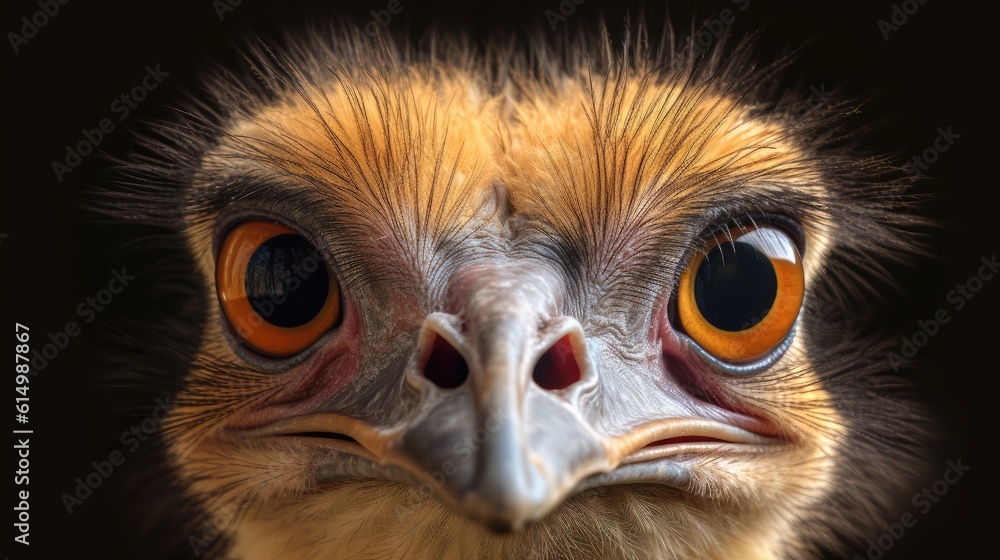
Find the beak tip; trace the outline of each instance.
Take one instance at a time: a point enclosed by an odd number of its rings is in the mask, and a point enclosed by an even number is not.
[[[467,495],[463,502],[463,509],[465,513],[479,522],[495,533],[506,533],[515,532],[523,529],[526,524],[539,519],[549,512],[543,503],[522,493],[506,493],[500,495],[478,491]]]
[[[494,533],[501,534],[506,534],[519,531],[524,527],[525,523],[524,521],[511,521],[495,519],[483,523],[487,528]]]

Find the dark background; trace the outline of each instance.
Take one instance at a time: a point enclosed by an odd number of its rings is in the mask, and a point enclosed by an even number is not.
[[[36,348],[76,316],[76,305],[106,285],[112,268],[139,264],[116,260],[112,250],[127,239],[121,230],[94,225],[77,207],[85,191],[113,176],[106,159],[93,154],[59,183],[50,162],[64,159],[66,144],[75,144],[105,116],[117,125],[99,146],[106,154],[123,155],[142,120],[166,117],[179,92],[192,86],[208,60],[232,61],[232,44],[249,32],[267,36],[290,24],[348,15],[363,23],[370,20],[369,9],[385,9],[385,0],[332,9],[324,3],[244,1],[220,20],[211,1],[156,3],[75,1],[64,6],[16,54],[5,44],[4,119],[5,185],[0,245],[6,289],[3,310],[9,321],[29,324]],[[921,190],[935,195],[926,212],[944,225],[932,245],[938,256],[904,275],[911,300],[897,307],[898,324],[909,329],[947,304],[947,291],[977,272],[980,258],[997,253],[995,178],[992,130],[995,90],[984,77],[996,69],[992,16],[970,2],[928,1],[885,41],[875,22],[891,17],[892,1],[823,2],[804,7],[800,2],[752,0],[731,27],[737,36],[761,29],[760,60],[811,40],[795,68],[807,85],[823,85],[840,97],[869,99],[862,116],[874,125],[866,140],[872,148],[916,155],[932,144],[939,127],[950,127],[962,137],[931,168]],[[74,489],[74,478],[91,473],[90,461],[103,461],[129,423],[107,413],[107,391],[102,384],[100,324],[128,305],[141,305],[142,286],[109,304],[109,315],[88,326],[31,383],[31,557],[144,557],[142,530],[131,510],[129,475],[113,476],[69,516],[59,496]],[[980,435],[995,424],[992,393],[1000,280],[988,283],[917,356],[927,367],[911,373],[926,389],[929,402],[938,409],[942,441],[932,449],[939,472],[924,481],[929,486],[946,469],[945,460],[959,458],[973,469],[883,557],[887,558],[974,558],[990,534],[980,511],[990,511],[992,465],[981,450],[996,443]],[[389,24],[392,31],[435,24],[445,28],[463,28],[476,38],[490,31],[546,25],[544,11],[558,9],[560,0],[489,2],[403,0],[404,11]],[[600,11],[614,24],[642,4],[650,22],[664,21],[664,3],[586,0],[567,21],[592,19]],[[158,65],[171,75],[122,123],[110,109],[111,101],[141,82],[147,65]],[[671,2],[669,12],[678,29],[690,29],[734,2]],[[2,31],[20,33],[22,17],[40,11],[36,1],[6,2]],[[14,558],[25,557],[25,548],[14,542],[10,548]],[[129,456],[120,470],[126,473],[136,457]]]

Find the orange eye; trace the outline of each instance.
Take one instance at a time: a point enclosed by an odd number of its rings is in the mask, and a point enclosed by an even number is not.
[[[781,343],[789,333],[799,313],[804,294],[804,276],[799,252],[793,240],[781,230],[770,226],[745,228],[730,239],[725,236],[711,240],[706,251],[695,256],[681,276],[677,298],[677,313],[681,326],[688,336],[713,356],[723,361],[737,363],[752,361],[762,357]]]
[[[286,358],[303,351],[337,323],[341,314],[340,291],[334,274],[318,249],[293,229],[273,221],[248,221],[235,226],[223,241],[217,261],[216,279],[218,296],[223,312],[238,335],[246,345],[262,355],[275,358]]]

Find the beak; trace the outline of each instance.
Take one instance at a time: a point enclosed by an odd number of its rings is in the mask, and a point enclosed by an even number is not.
[[[424,414],[401,435],[391,450],[393,457],[423,478],[421,486],[455,509],[497,530],[518,529],[528,522],[542,518],[565,499],[583,477],[612,468],[601,440],[577,414],[575,402],[596,388],[596,377],[588,359],[584,334],[578,322],[569,318],[554,319],[544,311],[552,309],[557,288],[540,274],[510,273],[506,278],[494,269],[480,275],[469,274],[458,291],[463,295],[462,316],[440,313],[430,314],[423,323],[408,381],[424,393]]]
[[[443,374],[439,371],[427,371],[427,367],[459,363],[454,359],[442,359],[441,354],[457,353],[468,366],[468,379],[457,389],[428,388],[427,400],[433,403],[426,415],[402,436],[394,448],[396,455],[425,476],[424,488],[430,487],[439,498],[467,515],[497,530],[519,529],[524,523],[542,518],[565,499],[583,477],[613,468],[601,440],[576,413],[575,402],[595,387],[593,373],[587,361],[585,341],[579,324],[570,318],[556,321],[539,331],[537,311],[513,308],[508,304],[464,337],[458,332],[455,317],[434,313],[425,322],[418,351],[423,353],[424,383]]]

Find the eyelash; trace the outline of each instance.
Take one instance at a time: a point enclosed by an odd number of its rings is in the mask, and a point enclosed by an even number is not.
[[[803,229],[798,220],[787,214],[775,212],[771,213],[759,210],[755,212],[745,211],[728,213],[721,217],[713,220],[692,243],[692,247],[687,252],[681,262],[686,264],[697,251],[704,251],[710,241],[723,232],[728,239],[732,240],[733,227],[743,229],[748,223],[754,226],[769,225],[780,228],[795,241],[800,253],[804,258],[806,252],[805,237]]]

